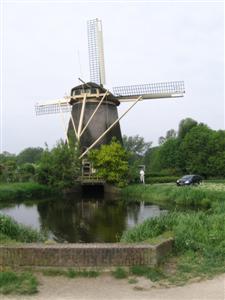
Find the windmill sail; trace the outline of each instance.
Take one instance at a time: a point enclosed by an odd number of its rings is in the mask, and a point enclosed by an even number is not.
[[[105,74],[104,57],[103,42],[102,25],[101,20],[97,19],[87,21],[88,41],[89,62],[90,72],[90,79],[91,81],[100,85],[104,85],[105,83]]]
[[[59,99],[54,101],[47,102],[42,104],[37,103],[35,106],[35,112],[37,116],[42,115],[51,114],[64,113],[71,112],[71,106],[70,106],[68,101],[64,98],[63,99]]]
[[[145,99],[167,98],[174,97],[180,97],[184,96],[185,91],[184,82],[182,81],[173,81],[175,82],[170,82],[156,83],[150,84],[136,85],[126,86],[114,87],[113,90],[113,94],[117,97],[119,101],[123,102],[123,98],[125,100],[133,99],[138,96],[142,95],[144,100]]]

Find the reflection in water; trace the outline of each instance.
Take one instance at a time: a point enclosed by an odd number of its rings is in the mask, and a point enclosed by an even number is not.
[[[17,204],[13,207],[0,209],[1,212],[11,216],[19,222],[44,231],[52,238],[60,242],[114,242],[118,241],[123,231],[132,227],[150,217],[158,216],[161,212],[158,206],[154,205],[145,205],[144,203],[128,205],[121,201],[106,201],[103,199],[98,200],[94,199],[77,199],[58,199],[35,202],[31,205],[27,206],[26,204]]]

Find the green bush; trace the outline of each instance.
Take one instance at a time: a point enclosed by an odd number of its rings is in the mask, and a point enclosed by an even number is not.
[[[8,272],[4,271],[0,273],[0,293],[5,294],[33,294],[37,292],[37,288],[38,282],[34,275],[28,272],[16,273],[9,271]]]
[[[4,240],[7,240],[6,237],[11,240],[13,240],[19,242],[28,242],[26,243],[35,242],[42,242],[46,239],[45,238],[42,234],[37,231],[30,228],[21,224],[19,224],[11,218],[7,216],[0,214],[0,234],[2,238],[2,242],[4,242]]]
[[[93,165],[96,170],[96,175],[103,178],[109,183],[111,183],[121,187],[125,186],[127,184],[128,170],[128,157],[126,152],[119,142],[112,140],[111,144],[107,145],[103,145],[98,149],[93,150],[89,153],[88,158],[93,164]]]
[[[114,270],[116,271],[112,271],[113,278],[114,277],[117,279],[123,279],[128,277],[128,273],[124,268],[118,267]]]
[[[24,183],[18,183],[0,184],[0,201],[5,201],[22,200],[36,198],[36,199],[48,196],[53,194],[53,190],[48,187],[47,186],[32,182],[28,182]]]

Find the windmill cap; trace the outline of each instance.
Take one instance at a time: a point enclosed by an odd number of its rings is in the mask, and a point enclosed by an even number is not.
[[[104,94],[108,91],[101,85],[99,85],[95,83],[91,82],[89,82],[73,87],[71,90],[71,96],[78,93],[74,93],[77,91],[81,90],[87,90],[88,93],[90,89],[92,90],[93,88],[93,94],[95,94],[95,89],[98,89],[100,94]],[[107,96],[107,100],[113,102],[114,104],[118,106],[120,103],[116,97],[109,91],[108,90],[109,95]]]

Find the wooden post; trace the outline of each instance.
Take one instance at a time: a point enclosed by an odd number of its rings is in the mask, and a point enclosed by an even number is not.
[[[99,103],[89,119],[82,131],[81,131],[80,136],[80,138],[88,126],[94,116],[99,108],[101,104],[105,98],[108,92],[108,89],[106,92]]]
[[[85,93],[82,105],[82,109],[81,110],[79,123],[78,128],[78,141],[80,140],[81,132],[81,130],[83,122],[85,107],[87,95]]]
[[[61,101],[59,98],[59,100],[58,103],[59,101],[60,114],[64,130],[68,146],[69,148],[70,146],[69,145],[69,141],[66,128],[65,123],[65,121],[61,106]]]
[[[79,158],[80,159],[90,150],[107,134],[122,118],[123,116],[124,118],[125,114],[131,110],[136,103],[142,99],[142,96],[141,96],[136,99],[136,100],[123,114],[109,127],[108,128],[94,143],[83,152]]]

